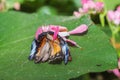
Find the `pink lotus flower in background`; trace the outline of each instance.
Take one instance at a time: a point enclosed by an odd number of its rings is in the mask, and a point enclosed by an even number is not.
[[[116,25],[116,26],[120,25],[120,17],[119,6],[116,11],[108,11],[107,15],[108,21],[109,21]]]
[[[120,6],[118,6],[117,8],[117,12],[118,10],[120,13]]]
[[[83,15],[79,12],[75,11],[74,10],[73,15],[77,17],[81,17]]]
[[[0,4],[0,11],[3,11],[5,8],[5,1],[1,1]]]
[[[88,1],[86,1],[88,2],[83,4],[83,9],[86,10],[91,10],[95,8],[96,6],[94,1],[90,0]]]
[[[94,1],[90,0],[88,0],[82,4],[82,8],[84,12],[85,11],[87,13],[92,10],[94,10],[96,6]],[[84,1],[85,0],[83,0],[83,1]]]
[[[19,2],[15,2],[14,5],[14,9],[16,10],[20,10],[21,5],[20,4]]]
[[[73,15],[77,17],[80,17],[89,12],[88,11],[88,10],[80,8],[79,7],[79,11],[74,11]]]
[[[78,12],[79,10],[79,14],[80,13],[84,14],[89,12],[88,11],[87,9],[79,8]]]
[[[102,2],[97,2],[95,3],[96,7],[95,8],[97,12],[101,12],[102,11],[104,7],[104,3]]]
[[[92,1],[90,0],[81,0],[81,4],[83,5],[89,1]]]
[[[120,58],[118,61],[118,68],[111,70],[108,72],[113,72],[115,76],[118,76],[116,77],[120,78],[120,70],[119,72],[120,64]]]
[[[1,3],[0,4],[0,12],[3,8],[3,7]]]
[[[108,11],[107,16],[109,21],[115,20],[114,19],[114,11],[110,11],[112,10]]]
[[[119,69],[114,69],[113,72],[118,78],[120,78],[120,74]]]
[[[119,25],[120,25],[120,12],[119,11],[115,11],[114,14],[114,22],[113,20],[114,24]]]
[[[94,14],[99,13],[103,11],[104,6],[103,2],[99,2],[99,1],[96,2],[92,0],[81,0],[82,8],[81,7],[77,13],[76,10],[73,14],[77,17],[80,17],[86,14]]]

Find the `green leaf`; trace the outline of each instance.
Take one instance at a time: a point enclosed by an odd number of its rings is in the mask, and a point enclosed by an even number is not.
[[[79,0],[73,0],[74,3],[76,7],[79,7],[77,8],[81,7],[81,1]]]
[[[103,0],[105,4],[106,9],[109,10],[113,10],[120,4],[120,0],[114,0],[116,1],[112,0]]]
[[[44,6],[37,10],[37,13],[40,14],[53,15],[57,15],[57,11],[54,7],[48,6]]]
[[[99,72],[107,70],[116,68],[117,66],[117,57],[116,52],[112,46],[110,44],[109,39],[97,26],[93,24],[91,25],[92,22],[85,16],[80,19],[74,18],[76,17],[58,16],[52,16],[42,15],[32,14],[28,14],[17,12],[9,12],[5,13],[0,13],[0,63],[0,79],[9,80],[59,80],[66,80],[72,78],[74,78],[86,73],[91,72]],[[30,51],[30,46],[32,41],[34,37],[35,32],[38,27],[42,25],[46,25],[49,24],[58,24],[64,26],[66,26],[70,31],[81,24],[84,24],[90,25],[87,33],[88,34],[86,34],[82,36],[70,36],[70,39],[76,41],[82,48],[83,46],[83,50],[78,49],[80,48],[71,47],[70,49],[72,57],[73,60],[66,65],[63,64],[65,63],[60,64],[56,64],[54,65],[46,63],[36,64],[35,65],[33,61],[30,61],[27,59],[29,55]]]

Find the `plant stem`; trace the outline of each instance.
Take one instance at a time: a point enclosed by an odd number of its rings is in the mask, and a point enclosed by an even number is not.
[[[100,14],[99,16],[100,22],[103,28],[105,25],[105,18],[104,20],[105,15],[104,14]]]

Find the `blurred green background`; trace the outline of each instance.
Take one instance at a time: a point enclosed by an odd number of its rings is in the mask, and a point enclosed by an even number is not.
[[[95,43],[99,43],[99,41],[105,41],[105,44],[109,44],[108,43],[107,39],[109,38],[110,40],[111,36],[111,32],[108,26],[108,24],[105,17],[105,28],[101,27],[99,17],[98,19],[98,15],[90,15],[90,16],[92,20],[88,19],[89,18],[88,15],[80,19],[76,19],[76,21],[73,17],[73,13],[74,11],[78,11],[78,8],[81,7],[81,3],[80,0],[0,0],[0,26],[1,30],[0,34],[1,39],[1,43],[0,43],[2,47],[0,47],[1,51],[1,53],[5,53],[5,54],[9,53],[11,54],[17,52],[18,49],[23,50],[23,52],[30,52],[22,49],[24,48],[27,50],[29,50],[29,44],[31,44],[31,41],[33,37],[33,34],[39,25],[46,24],[51,24],[51,23],[64,25],[66,26],[70,26],[69,29],[72,29],[73,27],[83,23],[88,24],[91,22],[95,23],[97,25],[92,25],[93,27],[91,28],[90,26],[90,38],[98,32],[99,37],[94,37],[93,39],[88,40],[83,40],[89,38],[85,36],[85,38],[80,38],[80,40],[85,41],[89,41],[86,43],[93,45],[96,38],[99,38],[98,42]],[[106,69],[111,68],[115,68],[117,61],[116,63],[112,63],[117,60],[116,57],[116,55],[112,54],[113,55],[111,60],[109,55],[104,55],[107,56],[102,58],[98,61],[101,61],[106,58],[106,61],[102,63],[105,64],[107,64],[106,62],[112,60],[111,63],[108,63],[109,65],[106,65],[104,66],[103,70],[100,68],[102,70],[98,70],[98,68],[94,67],[90,67],[91,70],[91,71],[84,70],[87,72],[95,72],[93,73],[86,73],[88,74],[80,73],[84,75],[69,79],[72,80],[120,80],[112,73],[107,72],[109,71],[100,72]],[[15,72],[14,78],[10,78],[15,80],[22,80],[23,78],[19,77],[23,75],[24,75],[24,71],[28,70],[25,75],[27,75],[28,72],[29,74],[29,69],[32,69],[33,67],[34,66],[36,70],[40,65],[35,66],[33,63],[30,67],[31,63],[27,63],[27,65],[24,61],[28,55],[22,55],[23,59],[23,60],[18,57],[18,60],[21,60],[19,61],[9,60],[4,61],[5,58],[6,60],[6,57],[1,57],[1,62],[3,62],[3,65],[7,65],[8,66],[2,67],[0,67],[1,72],[0,73],[0,77],[1,77],[1,73],[2,75],[3,77],[3,78],[1,78],[0,79],[1,80],[10,79],[8,78],[3,79],[5,78],[4,77],[5,76],[10,77],[8,76],[13,71],[15,66],[16,65],[16,72],[18,68],[20,73]],[[120,6],[120,0],[102,0],[100,1],[104,1],[106,9],[109,10],[115,10],[115,9],[119,4]],[[32,35],[28,41],[17,44],[17,46],[16,48],[16,44],[12,45],[15,48],[11,49],[11,47],[8,43],[9,46],[6,46],[6,43],[13,40],[22,38],[30,36]],[[106,47],[103,44],[102,47],[100,49],[103,47],[105,51],[105,47],[106,48],[106,53],[108,50],[108,53],[107,54],[111,52],[111,53],[115,53],[115,52],[111,46],[112,45],[107,45],[107,47]],[[84,58],[86,56],[89,58],[91,58],[90,60],[94,61],[94,57],[95,56],[90,57],[88,57],[92,55],[85,55],[83,54]],[[19,65],[24,64],[21,66],[25,66],[26,68],[22,70],[19,70]],[[41,71],[36,71],[35,73],[33,69],[33,77],[39,77],[36,75],[34,75],[35,74],[39,73]],[[24,32],[20,35],[16,36],[15,37],[14,32],[17,34],[19,32]],[[9,69],[7,70],[6,68],[10,67],[10,64],[13,66],[14,66],[11,70]],[[98,26],[100,28],[95,29],[95,34],[94,31],[94,26]],[[71,64],[69,65],[68,63],[68,67],[65,68],[65,69],[69,68],[72,70],[71,68]],[[12,59],[13,58],[14,60],[14,56],[11,57],[9,54],[8,58]],[[20,27],[15,28],[14,23],[18,26],[22,26]],[[14,61],[13,62],[8,65],[8,63],[4,63],[7,62],[12,62],[10,61]],[[25,29],[30,28],[34,31],[27,30]],[[8,41],[7,37],[12,35],[9,40]],[[59,75],[59,80],[60,80],[63,78],[60,76]],[[12,27],[7,28],[8,25],[11,25]],[[85,42],[84,42],[80,44],[84,46]],[[118,42],[120,41],[120,38],[117,38]],[[8,32],[4,29],[9,29]],[[100,44],[95,47],[97,47],[101,46]],[[6,37],[6,32],[9,35],[7,36]],[[91,51],[94,47],[95,50],[94,46],[90,47],[92,48]],[[89,59],[84,59],[87,61],[89,61]],[[22,44],[26,44],[27,46],[22,45]],[[75,37],[75,39],[79,40],[79,39]],[[17,57],[18,55],[19,54],[14,55]],[[16,63],[20,63],[17,66]],[[30,74],[29,77],[32,76],[32,74]],[[64,69],[64,66],[63,64],[62,67]],[[90,66],[86,66],[85,69],[88,67]],[[105,40],[104,38],[102,36],[105,36]],[[5,73],[6,75],[2,74],[2,73]],[[25,78],[26,80],[30,78]],[[34,28],[31,26],[34,25]],[[96,52],[99,51],[99,50],[96,50]],[[99,1],[101,0],[97,0],[95,1]],[[17,53],[21,53],[20,51]],[[4,55],[2,54],[0,54],[2,56]],[[44,65],[41,67],[45,67]],[[43,78],[46,76],[42,76]],[[74,52],[73,48],[72,51]],[[27,70],[28,65],[29,67]],[[56,21],[53,20],[56,19]],[[47,20],[46,21],[46,22],[43,21]],[[13,32],[10,31],[14,30],[13,31]],[[107,36],[105,35],[106,33],[107,35]],[[111,64],[113,64],[114,65],[110,65]],[[59,66],[60,68],[61,69],[62,68]],[[17,77],[15,76],[16,74],[17,76]],[[64,77],[67,78],[67,76]],[[46,15],[48,16],[43,16]],[[9,18],[8,20],[6,19]],[[38,21],[41,20],[40,22]],[[6,28],[3,27],[5,26]],[[103,31],[98,31],[101,30]],[[91,40],[91,44],[90,41],[90,40]],[[97,57],[99,56],[98,54]],[[92,63],[95,64],[94,62]],[[28,76],[23,76],[26,77]],[[27,20],[28,18],[28,22]],[[23,20],[23,24],[22,22]],[[8,72],[9,72],[8,74],[7,73]]]

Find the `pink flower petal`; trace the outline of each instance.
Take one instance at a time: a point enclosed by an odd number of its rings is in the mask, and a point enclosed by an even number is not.
[[[88,30],[88,26],[84,24],[83,24],[79,26],[78,27],[71,31],[69,31],[69,34],[80,34]]]
[[[90,0],[81,0],[81,4],[83,5],[89,1],[92,1]]]
[[[96,6],[94,1],[88,1],[89,8],[91,9],[95,9]]]
[[[104,7],[104,3],[102,2],[96,2],[95,5],[96,3],[96,7],[95,8],[97,12],[101,12],[102,11]]]
[[[89,6],[88,3],[85,3],[83,6],[83,10],[87,10],[88,11],[89,10]]]
[[[120,58],[118,61],[118,68],[111,70],[107,71],[109,72],[113,72],[119,79],[120,77],[120,70],[119,72],[120,64]]]
[[[114,15],[114,11],[108,11],[107,16],[109,21],[113,21],[115,16]]]
[[[115,11],[114,14],[114,20],[113,21],[115,25],[119,25],[120,23],[120,12],[119,11]]]
[[[114,19],[113,22],[115,25],[119,25],[120,24],[120,20],[118,19]]]
[[[120,70],[120,58],[118,61],[118,67]]]
[[[84,13],[84,10],[81,8],[79,8],[79,13]]]
[[[73,15],[77,17],[81,17],[81,13],[80,13],[76,11],[75,12],[74,10]]]
[[[87,3],[88,0],[81,0],[81,4],[83,5],[83,4]]]
[[[120,13],[120,6],[118,6],[117,8],[117,12],[118,10]]]
[[[14,9],[16,10],[20,10],[20,6],[21,6],[19,2],[15,2],[14,5]]]
[[[120,12],[118,11],[116,11],[114,12],[115,18],[119,18],[120,16]]]
[[[114,69],[113,72],[118,78],[120,78],[120,74],[119,69]]]
[[[89,12],[87,11],[94,10],[96,6],[94,1],[90,0],[88,1],[86,2],[88,3],[83,4],[83,10]]]

